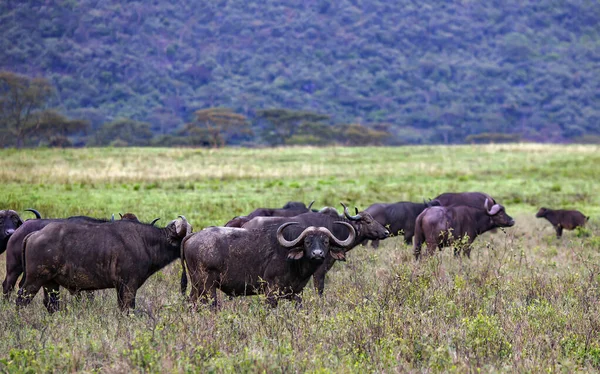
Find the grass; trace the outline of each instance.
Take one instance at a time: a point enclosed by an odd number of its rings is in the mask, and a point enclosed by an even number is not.
[[[484,190],[503,203],[517,222],[516,227],[477,238],[471,259],[453,258],[449,248],[420,263],[414,263],[410,249],[398,237],[383,241],[378,249],[358,247],[350,253],[348,262],[339,264],[327,275],[325,296],[321,300],[310,286],[304,292],[304,308],[297,311],[292,303],[283,302],[272,311],[259,296],[226,300],[221,310],[191,312],[178,292],[179,263],[174,263],[153,276],[138,292],[138,314],[130,317],[117,312],[115,290],[99,291],[95,300],[77,300],[66,294],[64,311],[47,316],[39,295],[25,310],[17,311],[13,301],[0,303],[0,371],[221,372],[391,372],[395,371],[460,372],[477,370],[506,372],[577,371],[600,370],[600,189],[598,182],[599,147],[525,144],[479,146],[375,148],[303,148],[198,150],[194,149],[72,149],[0,150],[1,207],[15,209],[30,217],[23,209],[32,207],[51,217],[85,214],[101,217],[131,211],[147,222],[159,216],[163,225],[183,213],[197,230],[209,225],[219,225],[258,206],[280,206],[289,200],[315,201],[315,206],[338,205],[340,200],[363,208],[377,201],[422,200],[446,191]],[[592,217],[586,229],[566,232],[558,241],[550,224],[533,216],[541,206],[579,209]],[[4,255],[0,259],[0,278],[5,278]]]

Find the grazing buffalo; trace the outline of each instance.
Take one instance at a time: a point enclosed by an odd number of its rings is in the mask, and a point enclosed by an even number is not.
[[[485,232],[498,227],[510,227],[514,225],[514,220],[506,214],[504,206],[495,203],[490,207],[490,200],[486,200],[481,209],[463,205],[448,207],[436,206],[425,209],[417,218],[415,231],[414,252],[415,259],[419,259],[422,244],[426,242],[429,256],[433,254],[437,246],[440,250],[445,246],[455,245],[454,255],[458,254],[459,249],[463,248],[463,254],[470,257],[470,246],[476,237]]]
[[[543,207],[539,209],[536,215],[537,218],[545,218],[552,224],[556,231],[557,238],[561,238],[563,229],[572,230],[578,227],[583,227],[589,218],[582,213],[576,210],[555,210]]]
[[[306,213],[298,215],[294,217],[258,217],[245,224],[242,228],[251,229],[261,227],[267,223],[280,225],[286,222],[295,221],[306,227],[309,226],[316,226],[325,227],[332,231],[335,236],[339,238],[346,238],[348,235],[348,230],[343,226],[333,224],[337,221],[342,221],[351,225],[356,233],[354,241],[347,247],[346,252],[350,250],[361,243],[366,240],[373,240],[384,239],[389,235],[389,231],[372,217],[367,211],[358,212],[358,208],[354,216],[350,215],[347,207],[342,203],[344,210],[344,217],[340,217],[334,210],[328,210],[327,213]],[[333,266],[336,260],[345,260],[345,254],[340,254],[336,256],[327,257],[319,269],[315,271],[314,278],[314,285],[320,295],[322,295],[324,290],[324,283],[326,274]]]
[[[431,201],[436,202],[443,206],[466,206],[473,207],[481,210],[484,205],[487,199],[492,205],[497,203],[490,195],[480,192],[463,192],[461,193],[444,193],[438,196]]]
[[[104,223],[114,222],[114,219],[109,220],[96,218],[85,216],[73,216],[66,219],[46,219],[26,220],[23,224],[8,241],[6,255],[6,276],[3,282],[3,294],[4,298],[8,298],[12,292],[18,279],[23,272],[22,257],[22,251],[23,241],[26,236],[31,233],[40,230],[52,222],[62,222],[66,220],[70,222],[87,223],[95,223],[99,224]],[[22,287],[25,278],[22,278],[19,287]],[[39,213],[35,215],[40,218]],[[133,215],[132,213],[127,213]]]
[[[8,242],[10,238],[13,234],[23,223],[23,221],[15,210],[0,210],[0,254],[6,251]],[[41,218],[40,213],[33,209],[26,209],[26,211],[30,211],[34,213],[38,219]]]
[[[438,201],[424,202],[423,203],[405,202],[400,202],[388,204],[384,203],[376,203],[368,207],[365,211],[371,214],[374,219],[389,229],[391,235],[403,235],[405,243],[410,245],[414,234],[415,222],[416,218],[424,209],[428,207],[440,205]],[[379,240],[373,240],[371,243],[374,248],[378,248]]]
[[[225,224],[225,227],[241,227],[250,220],[256,217],[292,217],[303,213],[310,212],[314,201],[311,202],[307,208],[304,203],[291,201],[286,203],[283,208],[258,208],[246,216],[237,216]]]
[[[72,292],[112,288],[117,290],[119,309],[135,308],[135,300],[136,292],[150,276],[179,257],[181,243],[184,237],[191,232],[191,227],[182,215],[180,220],[174,220],[164,228],[126,220],[117,221],[107,224],[81,223],[66,221],[49,223],[46,227],[30,234],[23,240],[23,266],[25,270],[25,278],[23,286],[19,290],[16,302],[18,306],[28,305],[40,288],[44,287],[44,304],[50,313],[59,309],[58,290],[60,285]]]
[[[311,276],[328,257],[343,254],[344,249],[354,241],[355,233],[351,225],[345,222],[335,222],[340,226],[345,227],[349,234],[345,240],[339,240],[327,227],[304,226],[296,222],[287,222],[280,225],[269,223],[254,229],[223,227],[210,227],[189,236],[183,241],[181,258],[183,267],[188,269],[192,285],[190,300],[194,305],[199,298],[205,303],[212,299],[213,306],[217,306],[217,288],[230,296],[239,296],[265,294],[269,305],[276,307],[279,298],[292,299],[300,303],[301,299],[300,294]],[[284,231],[287,227],[286,234],[289,238],[284,237]]]

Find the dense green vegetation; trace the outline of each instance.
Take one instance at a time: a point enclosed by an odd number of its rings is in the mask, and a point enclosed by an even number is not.
[[[384,138],[389,144],[487,141],[502,139],[495,134],[508,133],[525,140],[561,142],[566,141],[597,142],[600,135],[599,95],[600,89],[600,2],[588,0],[462,1],[449,3],[441,0],[413,1],[354,0],[297,2],[269,1],[258,3],[234,0],[197,3],[184,1],[130,2],[80,0],[43,3],[32,1],[5,1],[0,3],[0,68],[50,79],[57,92],[52,105],[71,117],[90,120],[93,128],[121,118],[147,123],[155,134],[170,134],[192,120],[195,110],[224,106],[251,119],[256,135],[266,123],[255,118],[258,109],[281,108],[310,111],[330,116],[329,125],[356,123],[371,126],[386,124],[391,135]],[[296,142],[319,142],[307,136],[298,138]],[[244,138],[230,140],[234,144],[247,142]],[[259,136],[252,143],[269,143]]]
[[[183,213],[197,230],[209,225],[219,225],[258,206],[280,206],[289,200],[314,201],[317,207],[345,202],[363,208],[376,201],[420,200],[447,191],[484,190],[503,203],[517,222],[515,227],[477,238],[471,259],[453,258],[449,249],[417,264],[400,237],[388,239],[377,249],[357,247],[328,274],[323,300],[308,286],[304,293],[304,306],[300,311],[287,301],[272,311],[260,296],[225,300],[221,310],[190,311],[179,293],[180,264],[174,263],[152,277],[138,292],[137,313],[128,317],[118,312],[114,290],[98,292],[95,300],[78,300],[66,294],[65,310],[48,317],[39,294],[27,309],[16,311],[13,300],[0,302],[0,370],[42,372],[66,371],[207,372],[464,372],[480,370],[484,372],[600,371],[600,188],[597,182],[598,146],[522,145],[326,148],[220,149],[115,148],[0,150],[0,207],[15,209],[30,217],[23,209],[33,207],[49,218],[83,214],[105,217],[117,212],[134,211],[144,222],[160,216],[162,226]],[[550,224],[533,216],[541,206],[579,209],[592,217],[586,229],[567,232],[558,241]],[[0,278],[4,278],[4,255],[0,259]]]

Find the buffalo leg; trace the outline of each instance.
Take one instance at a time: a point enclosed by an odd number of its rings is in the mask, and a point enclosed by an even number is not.
[[[7,275],[2,285],[3,287],[3,295],[5,299],[8,299],[13,290],[17,280],[16,277],[12,277],[11,274],[7,274]]]
[[[52,314],[60,309],[60,296],[59,285],[55,282],[50,282],[43,287],[44,295],[44,302],[43,300],[44,305],[50,314]]]
[[[324,285],[326,273],[332,268],[335,262],[334,258],[327,258],[323,264],[317,269],[313,275],[313,280],[314,286],[318,292],[319,296],[322,296],[324,291]]]
[[[218,307],[217,292],[218,275],[213,273],[193,274],[190,271],[190,278],[192,281],[192,288],[189,300],[194,306],[200,298],[200,303],[207,304],[211,302],[212,307]]]
[[[17,295],[16,304],[19,307],[23,307],[28,305],[35,296],[39,290],[42,286],[41,282],[30,284],[26,284],[20,288]]]
[[[560,224],[556,226],[556,232],[557,238],[561,238],[563,229],[562,224],[561,226]]]
[[[379,245],[380,240],[376,239],[371,241],[371,246],[376,249],[380,246]]]
[[[20,275],[24,272],[20,265],[11,264],[7,262],[7,271],[5,279],[3,282],[3,295],[7,300],[14,289],[14,288]],[[19,288],[22,288],[24,282],[24,278],[22,278],[20,283]]]
[[[130,309],[135,309],[135,298],[137,290],[135,286],[124,283],[121,283],[117,288],[118,298],[118,302],[119,308],[123,311]]]

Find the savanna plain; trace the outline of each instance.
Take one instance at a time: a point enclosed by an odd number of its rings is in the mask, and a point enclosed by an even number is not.
[[[0,150],[0,209],[16,209],[23,219],[34,217],[23,209],[36,208],[45,218],[84,215],[105,218],[130,211],[147,223],[160,216],[161,227],[183,214],[196,230],[223,223],[258,207],[279,207],[291,200],[340,208],[340,202],[363,209],[375,202],[420,201],[451,191],[484,191],[492,195],[516,221],[516,226],[477,237],[470,259],[453,256],[450,247],[417,263],[401,237],[388,238],[376,249],[360,246],[348,253],[348,262],[338,262],[327,276],[324,297],[317,296],[310,281],[303,293],[303,307],[284,301],[272,310],[260,296],[225,298],[219,311],[204,306],[193,312],[179,291],[180,262],[176,261],[150,278],[138,292],[135,313],[120,313],[115,290],[98,291],[94,300],[78,299],[64,292],[62,310],[50,316],[43,307],[40,293],[27,308],[17,310],[13,299],[0,301],[0,371],[9,372],[385,372],[586,372],[600,369],[600,146],[518,144],[512,145],[423,146],[386,148],[307,147],[266,149],[215,149],[120,148]],[[534,217],[540,207],[579,209],[591,218],[585,228],[566,232],[558,240],[549,222]],[[0,255],[0,279],[5,277],[5,255]]]

